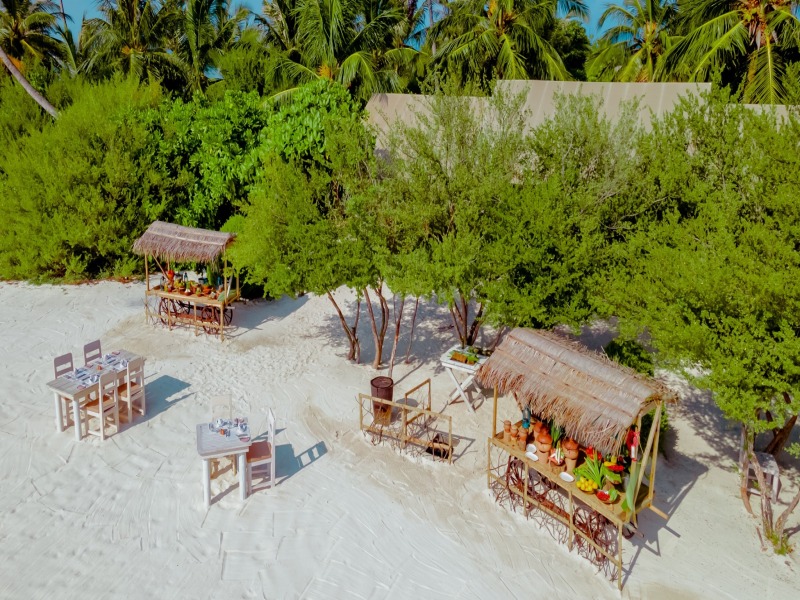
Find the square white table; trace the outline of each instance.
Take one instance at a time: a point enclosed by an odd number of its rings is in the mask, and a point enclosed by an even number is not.
[[[75,428],[75,437],[77,441],[81,441],[82,433],[80,423],[80,406],[88,401],[92,393],[97,391],[97,383],[91,383],[88,377],[92,375],[101,375],[110,371],[118,373],[118,383],[126,377],[126,364],[139,356],[127,350],[119,350],[96,359],[88,364],[47,383],[47,387],[54,393],[56,418],[56,430],[61,433],[64,429],[61,398],[64,397],[71,401],[72,405]]]
[[[466,352],[465,348],[461,347],[460,344],[456,344],[445,352],[439,360],[457,388],[449,395],[448,402],[450,402],[460,395],[471,411],[474,412],[475,410],[466,393],[469,386],[474,384],[474,379],[478,369],[489,358],[486,356],[479,356],[477,363],[471,365],[452,360],[451,355],[455,352]],[[467,377],[463,381],[459,381],[455,374],[457,372],[466,373]]]
[[[197,443],[197,450],[203,462],[203,480],[204,500],[206,509],[210,506],[210,460],[236,454],[238,463],[240,495],[241,500],[246,500],[246,455],[251,443],[250,439],[243,441],[231,431],[230,436],[222,435],[216,431],[210,430],[208,422],[196,425]]]

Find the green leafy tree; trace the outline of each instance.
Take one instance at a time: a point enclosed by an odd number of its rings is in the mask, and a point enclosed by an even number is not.
[[[587,67],[590,80],[609,81],[650,82],[657,81],[656,75],[660,60],[671,46],[675,35],[674,28],[676,24],[677,6],[674,0],[627,0],[621,5],[609,5],[599,19],[598,26],[603,27],[608,21],[615,24],[602,35]]]
[[[549,41],[560,57],[571,79],[582,81],[587,81],[585,65],[591,49],[591,45],[584,26],[575,19],[558,19],[550,34]]]
[[[730,104],[725,97],[716,101],[685,99],[674,113],[654,123],[652,138],[638,149],[644,161],[658,161],[662,168],[645,171],[642,195],[660,199],[628,235],[624,248],[623,271],[606,283],[613,294],[624,332],[630,337],[647,328],[662,364],[682,370],[694,383],[709,390],[725,416],[744,425],[752,462],[753,434],[771,431],[780,436],[782,424],[793,425],[800,407],[800,320],[800,258],[798,254],[798,208],[796,197],[800,159],[789,149],[798,144],[800,125],[794,117],[783,126],[769,113],[758,113]],[[779,549],[786,544],[784,525],[800,499],[800,492],[775,522],[769,494],[762,494],[762,527]],[[743,498],[750,509],[744,486],[747,464],[743,473]],[[763,485],[763,475],[757,463],[752,463]]]
[[[796,0],[688,0],[680,6],[682,17],[687,34],[668,51],[660,69],[665,77],[673,73],[686,74],[691,81],[706,81],[714,71],[721,70],[724,83],[740,87],[742,97],[746,102],[765,103],[782,103],[786,97],[786,68],[789,63],[798,59],[798,44],[800,40],[800,21],[797,14],[798,4]]]
[[[344,88],[332,82],[318,81],[302,87],[288,101],[282,104],[262,136],[261,174],[241,212],[227,223],[226,229],[238,232],[237,244],[231,249],[231,256],[237,266],[246,270],[248,282],[263,286],[265,293],[275,296],[286,294],[297,295],[307,291],[327,296],[333,305],[348,340],[348,359],[359,360],[360,354],[357,326],[363,290],[377,281],[374,262],[348,211],[352,198],[368,180],[374,142],[363,125],[363,113]],[[349,324],[333,293],[341,286],[351,287],[360,294],[354,324]]]

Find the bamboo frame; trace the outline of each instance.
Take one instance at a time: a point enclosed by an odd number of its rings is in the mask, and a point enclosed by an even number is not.
[[[211,326],[210,322],[205,322],[198,317],[198,307],[212,306],[219,309],[219,322],[212,325],[219,331],[219,338],[223,342],[225,329],[224,318],[224,309],[241,297],[239,272],[232,268],[230,279],[226,275],[229,265],[227,256],[223,253],[223,300],[192,296],[168,292],[157,286],[151,289],[149,265],[150,257],[154,260],[161,274],[166,278],[166,273],[155,255],[145,253],[144,257],[146,288],[145,298],[152,296],[182,302],[192,303],[192,316],[182,315],[169,316],[167,319],[170,329],[177,324],[184,324],[193,326],[195,335],[199,335],[199,327]],[[152,311],[147,301],[145,301],[145,323],[154,318],[161,319],[158,310]],[[235,278],[236,292],[231,295],[232,283]],[[167,263],[168,269],[171,263]]]
[[[430,441],[414,437],[408,434],[408,425],[412,423],[417,419],[424,416],[428,416],[438,421],[443,418],[448,424],[448,439],[447,443],[448,455],[448,463],[452,465],[453,457],[453,448],[452,417],[428,409],[409,406],[405,404],[382,399],[366,394],[358,393],[359,411],[359,431],[378,434],[384,437],[395,438],[405,449],[409,443],[420,447],[430,447]],[[381,426],[373,424],[365,424],[364,401],[380,404],[386,407],[400,409],[402,416],[402,427],[399,435],[395,435],[392,431]],[[430,384],[430,379],[411,391],[414,391],[426,383]],[[413,415],[409,420],[408,414]],[[435,460],[435,454],[431,454]]]
[[[622,529],[630,523],[637,527],[637,515],[647,507],[667,521],[668,515],[653,505],[660,424],[663,410],[663,401],[659,400],[645,404],[637,416],[635,424],[638,431],[641,431],[642,416],[655,408],[652,424],[641,458],[639,471],[634,491],[635,500],[633,509],[629,514],[618,506],[604,504],[593,496],[581,497],[581,502],[610,521],[618,529],[618,552],[616,556],[612,556],[599,546],[574,524],[574,482],[570,483],[561,480],[558,472],[552,469],[547,462],[533,461],[516,447],[505,443],[503,439],[503,431],[498,431],[497,422],[498,388],[494,385],[494,395],[492,419],[492,434],[487,441],[487,485],[490,489],[493,483],[502,485],[508,492],[522,496],[523,506],[527,517],[529,505],[543,511],[568,527],[571,533],[568,539],[568,546],[572,551],[575,535],[580,536],[617,567],[618,590],[622,590],[623,563],[622,558]],[[522,491],[508,485],[508,480],[493,473],[492,452],[493,447],[500,451],[521,460],[527,469],[532,469],[567,493],[570,508],[567,519],[545,506],[535,498],[528,495],[527,475]],[[649,459],[652,463],[647,494],[643,497],[641,487]]]

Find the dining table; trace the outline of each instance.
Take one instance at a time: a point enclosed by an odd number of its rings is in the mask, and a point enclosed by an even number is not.
[[[237,456],[240,497],[243,502],[247,498],[246,475],[246,456],[251,444],[249,430],[245,431],[238,430],[226,421],[216,426],[212,423],[196,424],[196,437],[197,451],[203,463],[203,480],[204,504],[207,509],[210,505],[211,460],[233,455]]]
[[[75,440],[80,441],[82,437],[80,413],[81,406],[92,400],[92,394],[97,392],[97,386],[100,376],[110,371],[115,372],[118,378],[118,384],[124,382],[126,376],[128,363],[139,356],[135,353],[122,349],[104,355],[71,372],[61,376],[47,383],[47,387],[53,392],[55,404],[56,431],[61,433],[65,429],[63,418],[61,398],[65,398],[71,402],[75,427]]]

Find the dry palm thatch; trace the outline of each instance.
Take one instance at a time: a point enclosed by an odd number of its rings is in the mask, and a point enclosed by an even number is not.
[[[554,333],[518,328],[511,332],[478,371],[477,378],[484,386],[495,386],[500,394],[513,393],[520,407],[528,405],[533,413],[562,426],[567,434],[586,446],[591,445],[605,453],[618,452],[628,428],[657,400],[674,400],[674,395],[666,387],[610,360],[606,357],[592,352],[580,344]]]
[[[159,221],[154,221],[145,232],[133,245],[133,252],[140,255],[148,255],[172,261],[193,261],[205,263],[212,262],[220,256],[235,237],[233,233],[220,232],[171,224]]]

